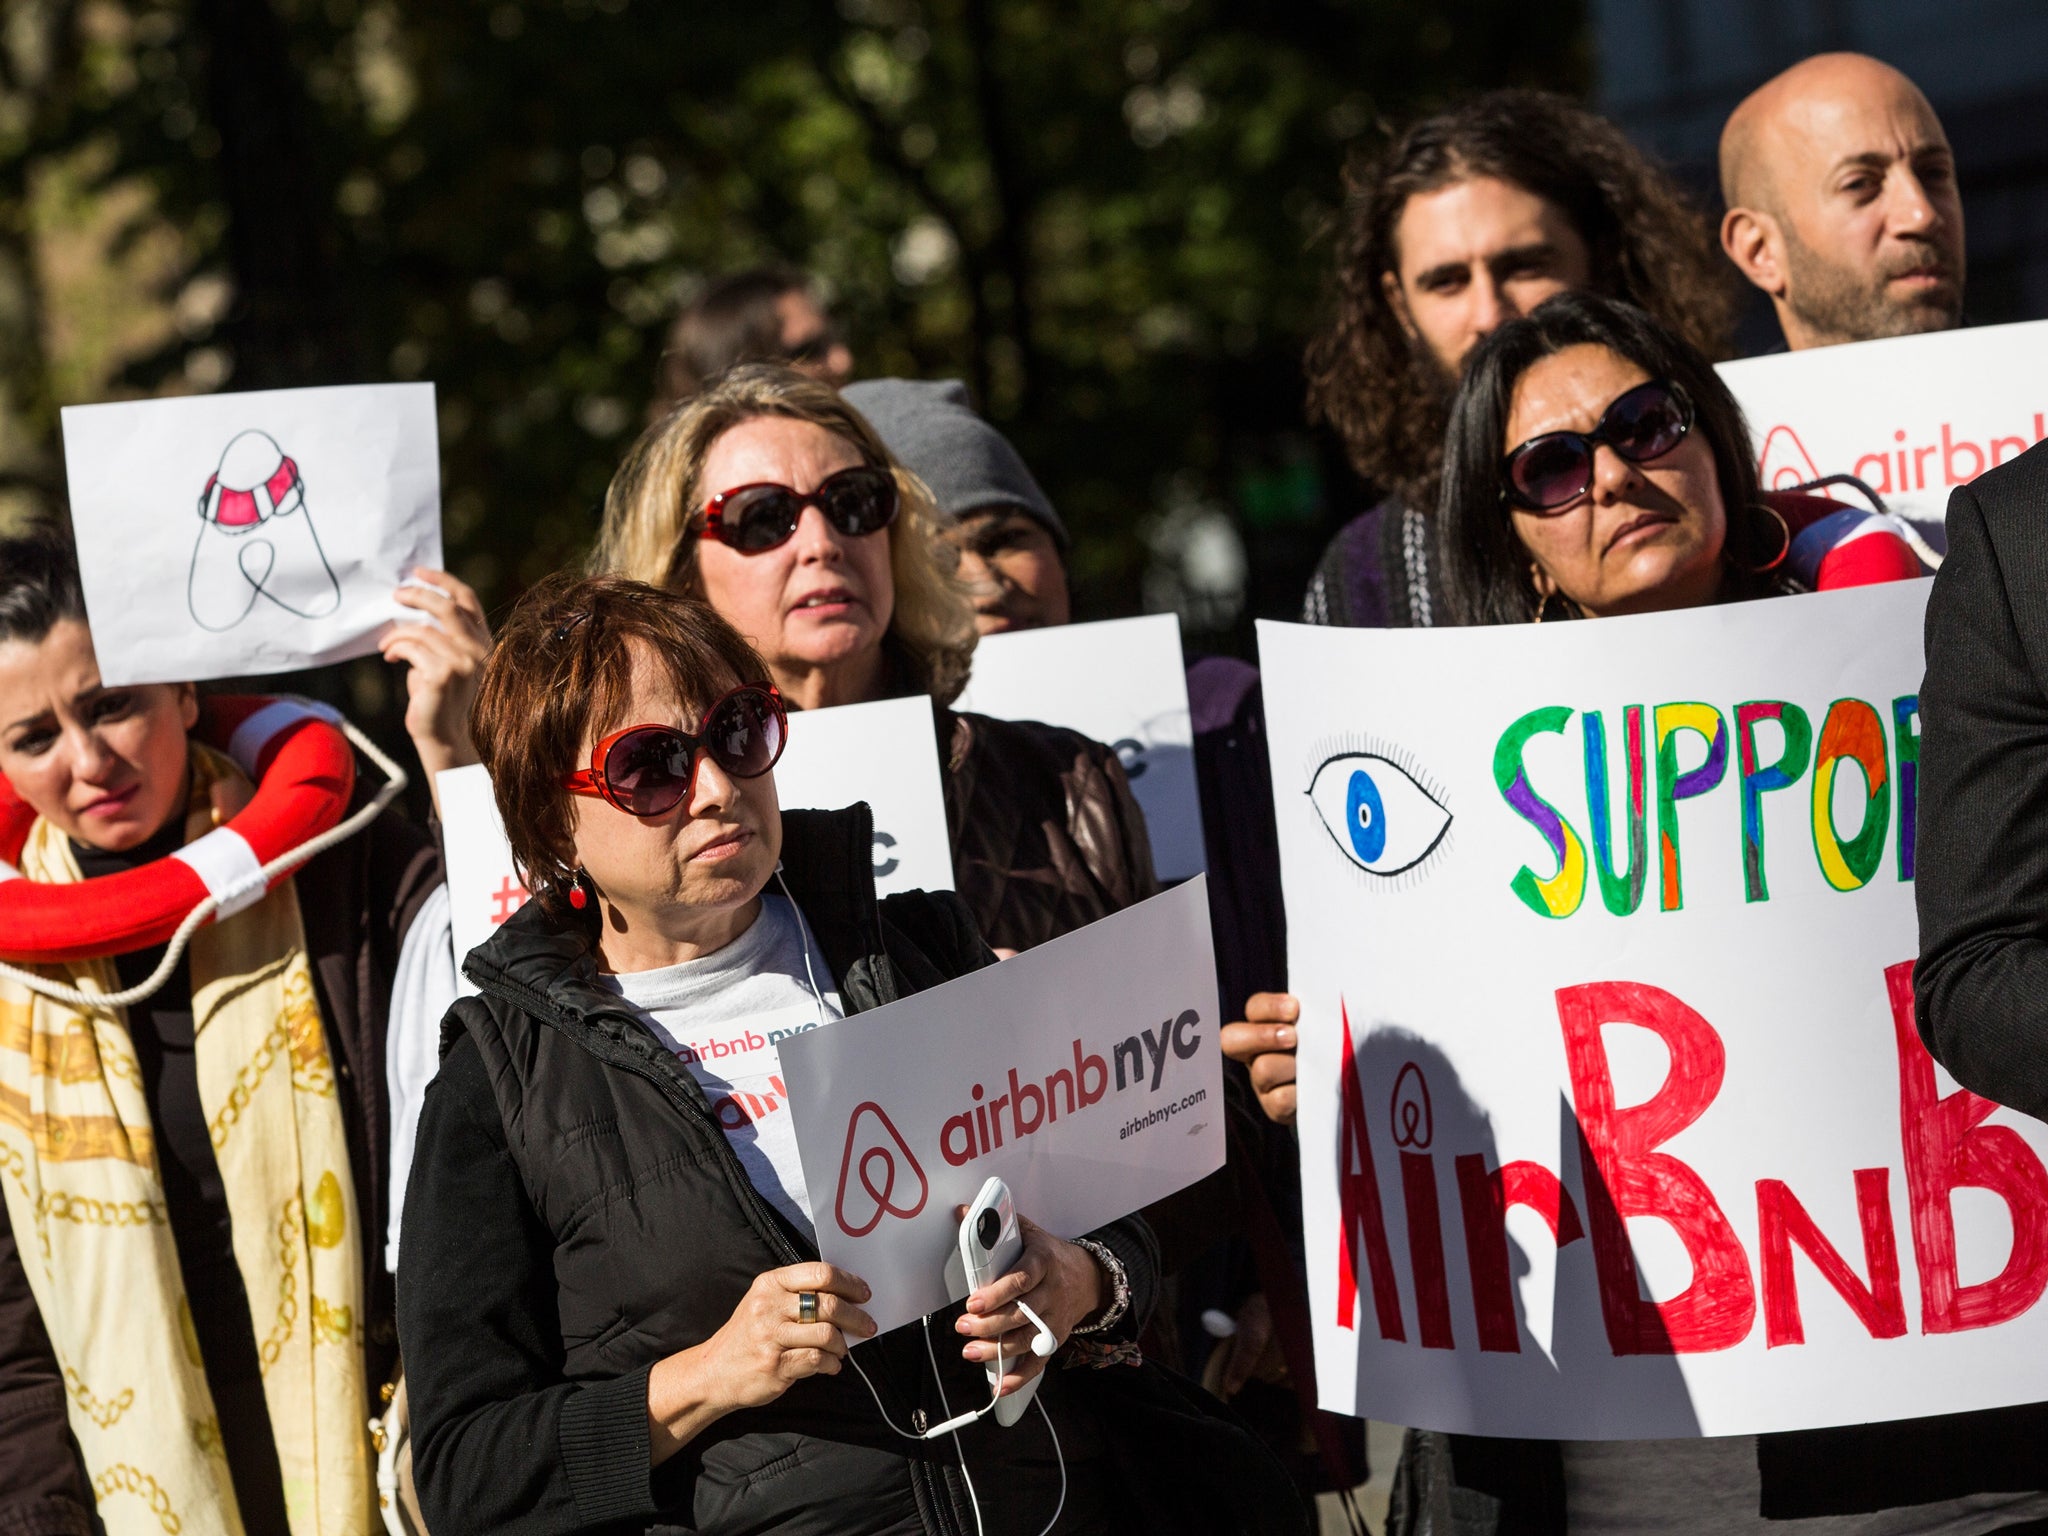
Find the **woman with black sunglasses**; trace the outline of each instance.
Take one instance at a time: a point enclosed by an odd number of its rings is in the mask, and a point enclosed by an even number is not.
[[[705,603],[617,577],[549,580],[521,599],[485,666],[471,725],[513,850],[535,897],[465,962],[479,993],[450,1012],[445,1056],[424,1104],[405,1213],[398,1305],[421,1503],[431,1530],[961,1533],[973,1529],[1087,1531],[1153,1528],[1123,1516],[1109,1471],[1118,1434],[1065,1367],[1123,1360],[1156,1290],[1154,1243],[1140,1217],[1068,1243],[1029,1223],[1019,1267],[944,1313],[874,1341],[865,1282],[821,1260],[774,1041],[779,1031],[817,1028],[993,962],[967,912],[950,893],[875,896],[867,810],[780,812],[772,778],[789,722],[756,652]],[[1062,1347],[1025,1418],[927,1441],[921,1431],[991,1401],[986,1371],[1001,1348],[1006,1393],[1047,1369],[1019,1303],[1043,1316]]]
[[[1766,492],[1760,487],[1748,427],[1734,398],[1706,359],[1644,312],[1620,301],[1575,294],[1556,297],[1498,331],[1477,349],[1452,408],[1439,513],[1449,597],[1461,623],[1511,623],[1656,611],[1917,576],[1922,567],[1888,520],[1816,497]]]
[[[1440,512],[1450,596],[1461,623],[1524,623],[1654,612],[1915,577],[1921,565],[1887,519],[1821,499],[1761,490],[1743,413],[1707,361],[1640,310],[1617,302],[1572,294],[1550,300],[1479,345],[1451,411]],[[1780,1520],[1830,1536],[1956,1536],[1997,1529],[2040,1530],[2048,1499],[2037,1487],[2039,1411],[2018,1409],[1874,1426],[1723,1439],[1567,1442],[1410,1433],[1402,1454],[1411,1484],[1485,1496],[1498,1511],[1498,1529],[1532,1532],[1767,1532]],[[1225,1030],[1225,1049],[1248,1065],[1270,1116],[1294,1117],[1293,1029],[1255,1020]],[[1292,999],[1269,994],[1253,1010],[1296,1017]]]
[[[1016,953],[1157,892],[1146,828],[1114,752],[1070,730],[955,712],[948,707],[966,685],[976,633],[969,595],[952,574],[957,554],[941,537],[941,518],[924,484],[901,467],[869,423],[832,388],[788,368],[762,364],[734,368],[648,430],[629,454],[609,489],[596,567],[705,599],[757,647],[788,705],[807,709],[922,693],[933,699],[956,885],[991,945]]]
[[[1711,603],[1904,579],[1923,574],[1919,561],[1888,519],[1816,496],[1761,490],[1742,412],[1715,370],[1700,353],[1639,308],[1589,295],[1566,293],[1504,326],[1478,345],[1452,407],[1439,511],[1447,591],[1459,624],[1527,623],[1679,609]],[[1260,993],[1248,1000],[1245,1020],[1223,1030],[1224,1052],[1248,1067],[1252,1084],[1270,1118],[1291,1123],[1295,1112],[1295,999],[1284,993]]]

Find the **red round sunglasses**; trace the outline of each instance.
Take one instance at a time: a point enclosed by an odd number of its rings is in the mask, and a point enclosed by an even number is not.
[[[612,733],[593,746],[590,768],[565,775],[560,784],[573,794],[601,798],[617,809],[637,817],[663,816],[691,794],[701,751],[732,778],[751,779],[767,773],[779,759],[787,740],[787,715],[777,690],[769,683],[741,685],[708,707],[695,734],[666,724],[637,724]]]
[[[898,514],[900,498],[894,476],[885,468],[859,464],[832,474],[807,495],[775,482],[762,482],[733,487],[710,498],[702,516],[701,535],[744,554],[762,553],[786,543],[795,533],[805,506],[817,506],[830,525],[847,537],[861,537],[887,528]]]

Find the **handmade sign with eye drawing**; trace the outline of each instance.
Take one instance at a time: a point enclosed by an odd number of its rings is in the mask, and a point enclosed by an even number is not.
[[[216,633],[239,625],[261,597],[302,618],[317,618],[336,611],[341,601],[340,586],[322,548],[309,511],[299,467],[266,432],[251,429],[240,432],[228,443],[197,501],[201,526],[188,574],[187,600],[195,622]]]
[[[2048,1127],[1940,1079],[1915,1026],[1917,830],[1926,582],[1902,583],[1570,625],[1400,631],[1261,624],[1259,634],[1287,926],[1289,989],[1300,1001],[1296,1123],[1317,1387],[1324,1408],[1450,1434],[1581,1439],[1757,1434],[1982,1410],[2038,1401],[2048,1294]]]
[[[1399,760],[1407,755],[1392,747],[1338,751],[1325,755],[1310,774],[1306,793],[1341,855],[1356,869],[1384,879],[1413,874],[1418,878],[1446,842],[1453,820],[1443,790],[1425,782],[1429,775]]]

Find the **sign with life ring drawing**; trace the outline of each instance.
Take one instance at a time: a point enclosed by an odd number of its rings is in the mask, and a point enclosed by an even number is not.
[[[1575,1439],[1747,1434],[1969,1411],[2040,1400],[2048,1325],[2048,1127],[1958,1088],[1924,1052],[1912,1015],[1923,581],[1593,623],[1414,632],[1259,626],[1294,990],[1301,1000],[1298,1125],[1318,1384],[1324,1407],[1394,1423],[1471,1434]]]
[[[414,567],[441,565],[438,452],[433,386],[411,384],[325,388],[151,400],[66,408],[62,414],[73,521],[100,669],[107,683],[176,681],[292,670],[371,653],[388,623],[418,621],[390,595]]]

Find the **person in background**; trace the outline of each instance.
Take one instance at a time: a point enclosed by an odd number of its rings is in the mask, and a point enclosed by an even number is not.
[[[897,460],[866,420],[829,386],[786,367],[752,363],[732,369],[641,436],[609,488],[595,568],[705,598],[760,651],[785,699],[800,710],[925,693],[933,700],[956,884],[986,938],[1001,951],[1018,952],[1157,893],[1146,827],[1114,751],[1071,730],[956,712],[949,707],[966,685],[978,632],[931,494]]]
[[[1828,53],[1805,59],[1749,95],[1729,117],[1719,144],[1719,173],[1726,210],[1720,229],[1722,248],[1744,277],[1771,298],[1789,350],[1951,329],[1961,322],[1965,276],[1964,218],[1951,148],[1937,116],[1917,86],[1896,68],[1857,53]]]
[[[970,591],[980,635],[1068,624],[1071,614],[1067,559],[1071,548],[1067,529],[1046,494],[1007,438],[971,408],[966,385],[960,380],[923,381],[891,378],[856,382],[843,388],[844,399],[864,416],[898,459],[927,484],[960,552],[959,575]]]
[[[192,1531],[368,1533],[376,1503],[364,1425],[397,1348],[386,1241],[412,1143],[386,1079],[387,1039],[406,1029],[432,1036],[456,991],[447,900],[433,834],[388,811],[234,915],[201,927],[161,989],[126,1009],[86,1013],[0,978],[0,1140],[12,1173],[0,1185],[0,1530],[80,1536],[134,1515],[156,1530],[150,1490]],[[193,684],[103,685],[70,538],[48,527],[0,542],[0,775],[37,817],[21,856],[27,880],[65,883],[131,870],[177,853],[248,803],[253,789],[232,761],[190,737],[201,707]],[[465,715],[488,636],[474,593],[446,572],[420,571],[396,599],[433,619],[386,649],[408,665],[408,728],[423,765],[473,761]],[[53,980],[103,993],[138,985],[162,960],[165,946],[43,969]],[[66,1207],[157,1210],[157,1220],[97,1225],[49,1217]]]
[[[855,361],[822,302],[813,279],[792,267],[776,264],[743,270],[714,280],[672,323],[661,355],[649,420],[656,420],[732,366],[748,362],[780,362],[837,387],[852,377]]]
[[[1739,407],[1708,361],[1640,309],[1586,295],[1563,295],[1503,327],[1476,350],[1450,415],[1441,503],[1452,612],[1461,624],[1561,621],[1673,610],[1918,576],[1917,558],[1888,522],[1871,514],[1846,540],[1828,503],[1761,496],[1749,432]],[[2037,1531],[2048,1518],[2048,1414],[2025,1409],[1767,1436],[1592,1442],[1516,1440],[1411,1432],[1403,1453],[1412,1487],[1456,1487],[1497,1501],[1499,1531],[1732,1536],[1787,1527],[1839,1536],[1967,1536],[1995,1530]],[[1266,1088],[1269,1113],[1292,1116],[1292,1062]],[[1251,1050],[1242,1024],[1225,1048],[1252,1061],[1255,1081],[1271,1057]]]
[[[1304,621],[1345,626],[1427,626],[1446,621],[1441,555],[1433,522],[1447,407],[1470,349],[1496,328],[1563,290],[1587,290],[1637,303],[1709,358],[1724,357],[1735,311],[1735,285],[1701,217],[1673,182],[1607,121],[1553,93],[1509,90],[1488,93],[1413,124],[1380,154],[1356,160],[1345,172],[1345,206],[1336,220],[1331,322],[1306,350],[1309,413],[1337,431],[1354,469],[1383,498],[1340,530],[1324,554],[1305,596]]]

